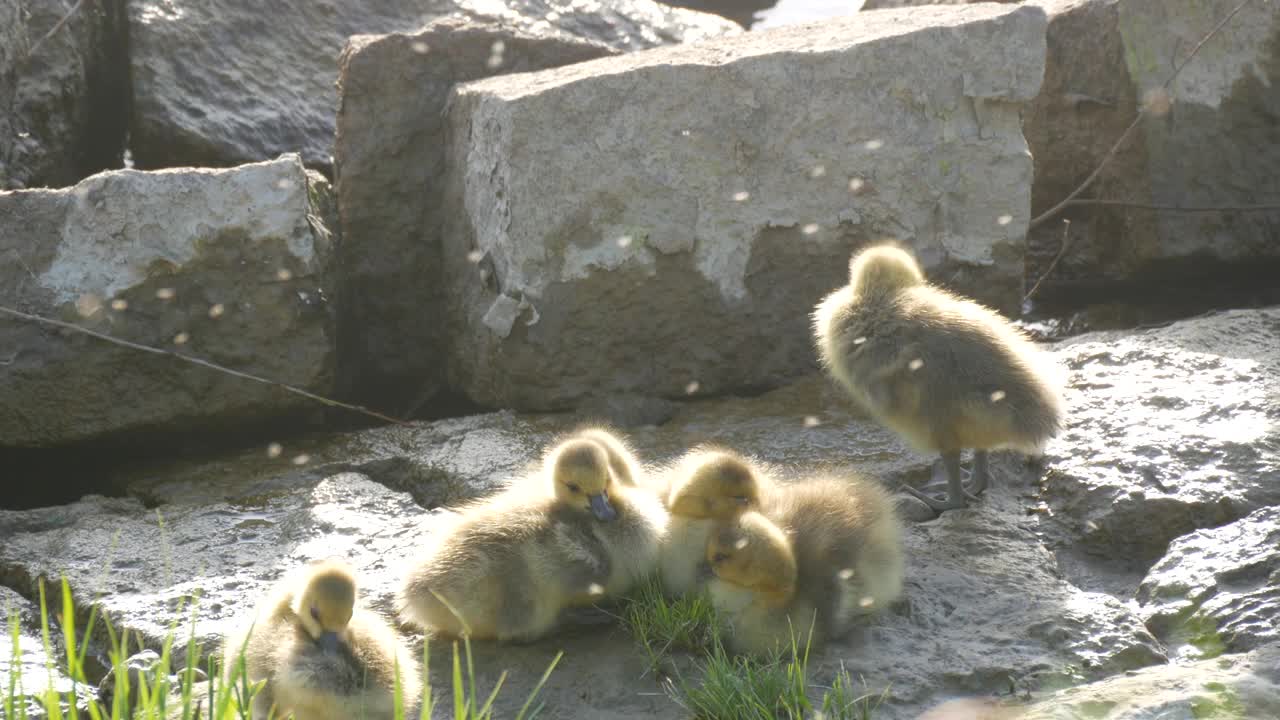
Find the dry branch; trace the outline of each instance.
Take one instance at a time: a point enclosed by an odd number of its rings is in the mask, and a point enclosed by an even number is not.
[[[28,321],[69,330],[80,333],[120,346],[144,352],[166,356],[233,376],[282,389],[325,405],[352,411],[393,424],[408,425],[408,421],[392,417],[367,408],[330,399],[287,384],[263,378],[216,364],[199,358],[125,340],[85,328],[78,325],[24,312],[0,305],[0,313]]]
[[[1031,230],[1054,217],[1066,207],[1075,203],[1076,199],[1095,181],[1102,171],[1115,156],[1148,112],[1150,105],[1145,103],[1138,111],[1134,119],[1088,177],[1064,199],[1043,213],[1031,220],[1030,225]],[[1238,13],[1253,0],[1243,0],[1195,45],[1185,60],[1177,66],[1161,87],[1166,93],[1180,73],[1194,58],[1207,41],[1213,37]]]
[[[62,28],[81,8],[85,4],[86,0],[78,0],[74,6],[43,36],[33,45],[27,50],[26,55],[27,58],[33,57],[43,43],[51,38],[62,29]]]

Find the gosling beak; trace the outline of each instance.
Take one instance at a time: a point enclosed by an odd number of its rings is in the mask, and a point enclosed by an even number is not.
[[[750,502],[748,497],[742,496],[735,496],[733,499],[736,505],[744,507],[748,506]]]
[[[593,515],[599,520],[608,522],[617,519],[617,513],[615,509],[609,501],[606,492],[589,496],[590,509]]]
[[[326,631],[321,634],[317,639],[317,643],[323,652],[327,654],[333,654],[337,653],[341,644],[341,640],[336,632]]]

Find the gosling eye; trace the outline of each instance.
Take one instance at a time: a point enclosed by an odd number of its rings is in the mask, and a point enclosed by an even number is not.
[[[719,563],[723,562],[728,559],[728,554],[721,552],[715,552],[712,558],[712,563]]]
[[[568,483],[567,488],[573,493],[578,493],[582,491],[579,485],[575,483]]]
[[[320,614],[317,607],[310,607],[310,613],[311,617],[317,622],[320,622]]]

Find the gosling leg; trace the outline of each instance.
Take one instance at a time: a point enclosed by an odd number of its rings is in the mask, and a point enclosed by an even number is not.
[[[966,508],[968,499],[977,500],[977,498],[965,492],[960,465],[960,455],[958,451],[942,453],[942,458],[947,476],[948,491],[946,497],[941,499],[936,498],[909,486],[903,485],[903,489],[935,511],[940,513],[947,510]]]
[[[975,450],[973,456],[972,472],[970,474],[970,482],[967,492],[974,496],[979,495],[987,489],[989,480],[989,465],[988,451],[984,450]]]

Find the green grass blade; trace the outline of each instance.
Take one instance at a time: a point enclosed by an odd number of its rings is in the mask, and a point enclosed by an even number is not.
[[[556,666],[562,658],[565,653],[561,649],[549,664],[545,671],[516,716],[516,720],[523,720],[530,707],[544,686]]]
[[[461,662],[459,654],[458,644],[455,640],[452,645],[453,649],[453,661],[452,680],[454,703],[454,714],[455,720],[464,720],[466,716],[465,694],[462,682]]]

